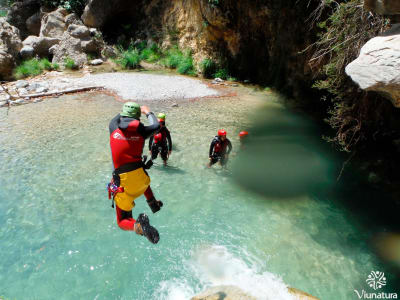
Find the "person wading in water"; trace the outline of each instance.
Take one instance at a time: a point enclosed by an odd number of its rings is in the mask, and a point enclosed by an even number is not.
[[[215,136],[210,145],[209,156],[209,160],[208,167],[210,167],[214,164],[218,162],[222,165],[220,166],[225,166],[228,160],[229,153],[231,152],[232,148],[232,147],[231,143],[229,139],[227,139],[226,134],[227,134],[225,130],[219,130],[217,136]]]
[[[152,160],[156,159],[160,152],[161,156],[165,167],[167,165],[167,161],[172,151],[172,143],[171,136],[169,131],[165,125],[165,121],[166,115],[163,113],[158,113],[158,120],[160,124],[160,129],[156,135],[150,137],[149,144],[149,151],[151,155]]]

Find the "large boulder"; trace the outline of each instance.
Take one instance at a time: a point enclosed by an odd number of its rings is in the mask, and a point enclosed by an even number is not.
[[[34,52],[34,54],[38,55],[42,57],[45,57],[49,55],[49,49],[60,42],[60,38],[54,38],[42,36],[38,37],[39,36],[28,36],[23,42],[23,47],[28,46],[33,48]]]
[[[87,63],[87,55],[83,51],[81,44],[81,40],[72,36],[67,32],[65,32],[62,37],[60,43],[52,49],[52,53],[54,54],[52,63],[64,64],[64,60],[67,58],[74,60],[75,64],[79,65],[80,67]]]
[[[359,57],[346,67],[346,73],[363,89],[367,91],[373,91],[380,92],[389,98],[395,107],[400,107],[400,23],[382,35],[369,40],[362,48]]]
[[[26,20],[26,26],[28,31],[30,35],[34,35],[38,36],[40,34],[41,22],[41,16],[42,16],[41,12],[37,12]]]
[[[64,10],[62,10],[58,9],[58,10],[51,12],[47,14],[42,18],[41,23],[40,36],[45,36],[55,38],[60,38],[63,34],[66,28]]]
[[[112,1],[106,0],[90,0],[86,6],[83,13],[81,18],[83,22],[86,26],[91,27],[99,28],[103,26],[112,16],[124,11],[132,6],[132,2],[125,0],[116,0]]]
[[[400,1],[398,0],[364,0],[364,5],[365,9],[382,15],[393,15],[400,14]]]
[[[11,7],[9,12],[7,16],[7,21],[12,25],[18,28],[20,33],[20,37],[23,39],[27,37],[30,34],[26,23],[29,18],[35,14],[40,10],[40,0],[25,0],[21,1],[16,1]]]
[[[15,27],[6,22],[4,18],[0,18],[0,78],[8,80],[12,78],[12,72],[15,65],[15,59],[19,53],[20,49],[22,48],[22,44],[19,35],[19,30]]]

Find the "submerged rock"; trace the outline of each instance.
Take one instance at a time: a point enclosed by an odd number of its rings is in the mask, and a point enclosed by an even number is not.
[[[196,296],[191,298],[191,300],[222,300],[220,299],[227,300],[256,300],[256,298],[250,295],[249,295],[239,288],[235,286],[217,286],[212,288],[211,288],[200,294]],[[309,294],[297,289],[288,286],[288,292],[296,298],[293,299],[300,300],[319,300],[319,299]]]
[[[362,48],[359,57],[346,67],[346,74],[363,89],[367,91],[373,91],[380,92],[391,100],[395,107],[400,107],[400,24],[395,26],[389,31],[380,36],[374,38],[368,41]]]
[[[202,293],[190,299],[193,300],[221,300],[219,299],[228,300],[255,300],[257,299],[247,294],[239,288],[234,286],[218,286],[209,289]]]

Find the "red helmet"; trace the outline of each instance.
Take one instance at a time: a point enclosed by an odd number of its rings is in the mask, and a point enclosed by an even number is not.
[[[154,134],[154,139],[155,143],[157,143],[161,141],[162,139],[162,135],[163,134],[159,133],[155,135]]]
[[[246,137],[248,134],[248,132],[246,131],[242,131],[239,133],[239,137],[242,138]]]
[[[222,130],[218,130],[218,136],[226,136],[226,134],[227,134],[225,130],[221,129]]]

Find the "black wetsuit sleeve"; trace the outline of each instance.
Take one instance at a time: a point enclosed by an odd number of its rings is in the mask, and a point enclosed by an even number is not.
[[[229,154],[231,152],[232,148],[232,144],[231,144],[230,140],[227,139],[227,144],[228,142],[227,146],[228,150],[227,150],[226,154]]]
[[[160,125],[157,118],[155,116],[151,111],[147,116],[148,120],[149,120],[149,124],[148,126],[144,126],[141,122],[138,128],[138,133],[140,134],[146,139],[156,132],[160,129]]]
[[[151,135],[149,141],[149,147],[148,147],[151,152],[151,150],[153,142],[154,135]]]
[[[120,120],[120,114],[118,114],[110,121],[109,125],[109,128],[110,134],[116,130],[119,126]]]
[[[167,128],[166,130],[166,137],[168,141],[168,150],[171,151],[172,151],[172,141],[171,137],[170,132]]]
[[[216,141],[217,140],[213,139],[210,145],[209,153],[209,157],[211,157],[213,153],[214,146],[216,142]]]

